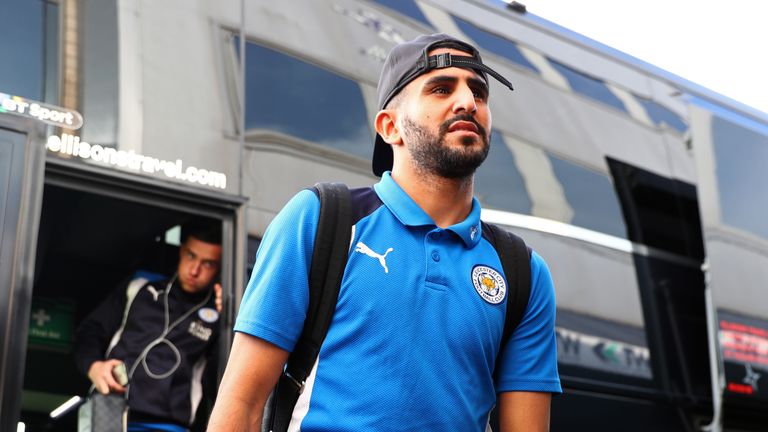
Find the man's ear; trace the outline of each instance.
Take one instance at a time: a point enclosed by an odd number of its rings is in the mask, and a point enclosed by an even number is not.
[[[376,131],[382,138],[386,142],[391,145],[402,145],[403,143],[400,131],[397,125],[397,114],[395,110],[388,109],[390,110],[382,110],[377,113],[374,123]]]

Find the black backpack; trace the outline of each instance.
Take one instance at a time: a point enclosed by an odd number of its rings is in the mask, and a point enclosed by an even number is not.
[[[309,305],[302,333],[272,394],[266,404],[262,432],[286,432],[290,422],[295,405],[304,388],[305,381],[314,365],[334,314],[340,287],[348,256],[351,239],[351,196],[346,185],[339,183],[319,183],[314,185],[320,200],[320,211],[309,277]],[[531,282],[530,265],[530,250],[521,238],[495,225],[482,222],[482,228],[499,255],[505,275],[513,275],[513,279],[508,281],[507,301],[513,302],[507,309],[502,339],[502,347],[522,319],[528,303]]]

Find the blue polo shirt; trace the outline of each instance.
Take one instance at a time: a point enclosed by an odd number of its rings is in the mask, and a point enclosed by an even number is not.
[[[484,431],[498,392],[513,391],[560,392],[554,331],[555,305],[553,282],[544,260],[534,252],[531,259],[532,289],[526,313],[495,366],[505,318],[507,280],[495,249],[482,235],[479,203],[474,199],[471,213],[464,221],[442,230],[386,173],[375,187],[352,190],[353,238],[334,317],[316,363],[294,412],[292,426],[305,431],[416,430],[439,431]],[[258,251],[253,273],[242,302],[234,330],[257,336],[291,352],[301,333],[308,303],[308,276],[320,204],[316,194],[306,189],[295,196],[269,225]]]

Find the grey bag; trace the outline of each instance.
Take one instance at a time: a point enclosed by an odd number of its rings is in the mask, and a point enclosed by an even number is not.
[[[78,413],[78,432],[127,432],[127,421],[128,407],[125,395],[119,394],[112,394],[104,395],[94,391],[89,398],[87,402],[80,407]]]

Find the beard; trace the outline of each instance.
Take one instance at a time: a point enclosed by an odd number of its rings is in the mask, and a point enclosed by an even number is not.
[[[412,119],[408,117],[404,118],[404,133],[410,148],[410,154],[417,168],[423,172],[451,179],[461,179],[470,177],[487,157],[489,150],[488,136],[485,129],[475,121],[470,114],[461,114],[442,123],[437,134],[433,134],[426,128],[418,124]],[[456,148],[447,146],[445,140],[450,125],[457,121],[466,121],[474,123],[478,130],[479,137],[465,136],[461,138],[461,147]],[[482,144],[480,148],[472,147],[479,138]]]

